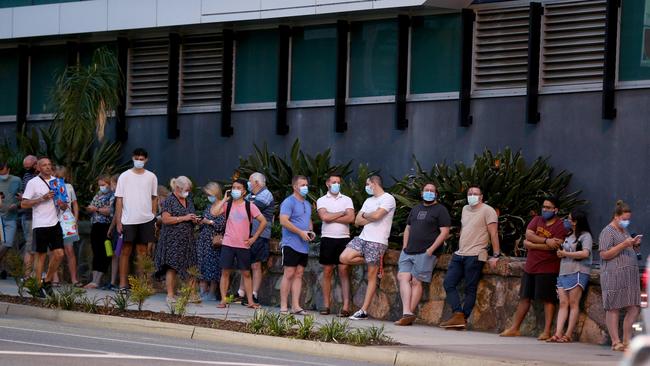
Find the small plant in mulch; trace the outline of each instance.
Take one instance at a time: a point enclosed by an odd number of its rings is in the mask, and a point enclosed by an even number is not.
[[[91,298],[87,296],[85,296],[81,297],[78,303],[80,305],[84,312],[89,313],[98,313],[99,308],[101,300],[97,298],[97,294]]]
[[[139,256],[136,262],[136,267],[140,269],[141,273],[137,276],[129,276],[128,279],[131,289],[130,300],[138,305],[138,311],[142,311],[144,303],[148,298],[155,294],[155,290],[150,279],[155,270],[155,266],[153,260],[148,256]]]
[[[308,339],[312,338],[314,331],[315,324],[315,320],[314,316],[308,315],[303,317],[302,321],[298,320],[296,322],[296,332],[295,337],[299,339]]]
[[[33,298],[38,298],[41,292],[41,286],[40,282],[37,278],[33,277],[26,278],[23,282],[24,287],[28,294]]]
[[[342,321],[336,318],[332,318],[331,320],[321,325],[318,331],[318,335],[320,340],[324,342],[344,343],[346,339],[347,335],[349,331],[349,321],[347,320]]]
[[[194,292],[193,287],[189,285],[185,285],[180,289],[180,293],[175,302],[168,304],[169,313],[173,315],[177,315],[183,318],[187,313],[187,306],[189,303],[190,299]]]
[[[9,274],[9,275],[13,277],[16,284],[18,293],[21,298],[24,297],[24,283],[23,276],[25,272],[25,268],[23,259],[20,255],[16,250],[10,250],[7,254],[5,259]]]
[[[129,295],[123,292],[118,292],[110,298],[114,306],[114,308],[120,311],[126,311],[128,308],[132,303]]]
[[[78,301],[84,296],[86,290],[79,288],[75,287],[71,285],[64,285],[59,289],[55,290],[52,295],[47,295],[44,304],[48,307],[55,308],[59,308],[63,310],[73,310]]]

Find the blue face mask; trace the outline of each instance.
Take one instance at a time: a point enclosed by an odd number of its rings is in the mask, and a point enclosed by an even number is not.
[[[252,188],[252,184],[249,180],[247,183],[247,186],[249,192],[250,192],[254,191],[252,190],[253,186]]]
[[[373,195],[374,193],[372,188],[368,185],[366,185],[365,188],[366,193],[369,195]]]
[[[216,196],[208,195],[207,198],[210,203],[212,203],[216,202]]]
[[[424,201],[428,202],[432,202],[435,201],[436,197],[436,196],[435,192],[426,191],[422,193],[422,197]]]
[[[572,224],[570,220],[568,219],[564,219],[563,224],[565,229],[567,230],[571,230],[572,228]]]
[[[340,191],[340,184],[338,183],[332,183],[330,187],[330,192],[334,194],[338,194]]]
[[[299,188],[300,195],[304,197],[308,194],[309,190],[308,186],[303,186]]]
[[[134,168],[139,169],[140,169],[144,168],[145,164],[145,162],[140,160],[137,160],[133,159],[133,162]]]
[[[548,211],[542,210],[542,216],[544,220],[548,220],[552,219],[555,215],[555,212],[553,211]]]
[[[620,220],[619,223],[620,227],[624,229],[626,229],[629,225],[630,224],[630,220]]]
[[[99,186],[100,192],[104,194],[108,192],[109,191],[109,187],[107,186]]]
[[[242,195],[242,191],[238,189],[236,189],[231,191],[231,197],[235,200],[240,199]]]

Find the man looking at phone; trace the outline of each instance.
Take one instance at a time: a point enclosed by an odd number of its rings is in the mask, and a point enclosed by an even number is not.
[[[125,293],[129,290],[127,280],[129,268],[129,262],[133,247],[135,245],[138,257],[147,256],[147,244],[155,241],[155,216],[157,212],[157,193],[158,183],[156,175],[144,168],[148,160],[148,152],[141,148],[136,148],[132,154],[133,168],[122,173],[118,179],[115,195],[116,201],[115,215],[118,233],[123,234],[123,245],[119,260],[120,284],[120,292]]]
[[[305,176],[297,175],[292,180],[293,193],[282,202],[280,210],[280,222],[282,226],[282,236],[281,241],[283,273],[280,290],[281,302],[280,309],[281,313],[289,313],[288,300],[289,291],[292,295],[291,313],[297,315],[305,315],[305,311],[300,305],[300,297],[304,270],[308,263],[309,242],[314,239],[313,224],[311,219],[312,207],[307,198],[308,190],[308,181]]]
[[[64,256],[63,234],[58,217],[58,209],[66,210],[68,205],[64,202],[58,202],[58,208],[53,199],[54,193],[48,182],[53,179],[51,161],[47,157],[43,157],[38,160],[39,175],[28,182],[22,197],[21,207],[25,209],[32,208],[33,249],[36,254],[35,276],[40,277],[44,269],[48,248],[51,252],[50,260],[46,276],[41,286],[40,297],[53,294],[51,282]]]
[[[499,335],[506,337],[520,336],[520,327],[530,307],[532,301],[536,300],[544,303],[545,325],[543,332],[538,336],[538,340],[548,340],[551,336],[551,328],[555,310],[555,303],[557,298],[556,285],[560,267],[561,259],[556,253],[564,241],[567,234],[563,221],[557,217],[559,209],[556,198],[549,197],[544,200],[542,206],[541,216],[535,216],[527,226],[524,244],[528,252],[520,289],[520,300],[514,318],[512,326]]]

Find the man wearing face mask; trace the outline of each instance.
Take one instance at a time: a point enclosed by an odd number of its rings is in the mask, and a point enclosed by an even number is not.
[[[21,184],[21,179],[10,174],[10,169],[6,162],[0,162],[0,191],[4,196],[0,205],[0,215],[2,219],[3,241],[0,245],[0,263],[6,253],[13,245],[17,228],[18,208],[18,201],[17,199]],[[7,278],[4,269],[0,274],[1,279]]]
[[[308,190],[308,181],[305,176],[297,175],[292,180],[293,193],[282,202],[280,210],[280,222],[282,226],[282,236],[281,240],[283,275],[280,290],[280,313],[289,314],[288,297],[290,291],[292,295],[291,313],[297,315],[305,315],[306,311],[300,306],[300,297],[304,270],[308,263],[309,242],[314,239],[313,228],[311,217],[312,206],[307,199]]]
[[[246,199],[254,204],[262,213],[266,219],[267,223],[261,235],[250,248],[251,252],[251,267],[253,288],[252,292],[255,303],[259,303],[258,296],[258,292],[261,285],[263,276],[262,267],[262,263],[269,259],[269,242],[271,235],[271,228],[273,224],[275,205],[273,194],[266,188],[266,178],[262,173],[256,172],[251,174],[247,183],[249,193]],[[242,306],[248,304],[243,281],[241,278],[238,292],[238,296],[242,298]],[[259,225],[258,221],[253,221],[253,231],[255,231]]]
[[[535,216],[527,226],[524,244],[527,250],[527,256],[520,288],[520,299],[511,328],[505,330],[500,335],[506,337],[520,336],[520,327],[533,301],[540,301],[544,303],[545,325],[543,332],[538,336],[538,340],[548,340],[551,336],[551,328],[555,310],[555,304],[557,297],[556,286],[561,260],[556,253],[564,241],[567,233],[563,220],[557,217],[558,211],[557,199],[550,197],[543,201],[541,216]]]
[[[364,226],[361,234],[350,241],[340,257],[341,263],[349,265],[358,265],[367,264],[368,272],[367,276],[368,280],[363,306],[349,318],[353,320],[364,320],[369,318],[367,312],[376,290],[378,275],[382,265],[383,256],[388,246],[388,238],[389,238],[396,206],[395,198],[383,190],[382,178],[376,174],[367,179],[365,189],[367,194],[371,196],[364,203],[355,220],[356,226]]]
[[[32,208],[27,209],[20,207],[18,211],[21,223],[25,245],[23,250],[25,271],[25,278],[32,276],[34,255],[32,248],[32,239],[33,235],[32,226]],[[25,190],[27,183],[38,175],[37,168],[37,158],[33,155],[27,155],[23,161],[23,166],[25,170],[21,183],[20,192],[17,196],[18,200],[22,200],[22,195]]]
[[[118,179],[115,195],[116,201],[115,219],[118,233],[123,235],[123,244],[119,262],[120,282],[120,291],[124,293],[128,291],[128,284],[127,280],[129,268],[129,261],[134,245],[138,257],[146,256],[148,243],[153,243],[155,239],[155,217],[158,208],[157,199],[157,194],[158,183],[156,175],[144,168],[148,158],[148,152],[141,148],[136,148],[132,154],[133,168],[122,173]]]
[[[423,203],[413,207],[408,217],[406,226],[403,236],[403,249],[399,259],[398,279],[403,309],[403,316],[394,324],[401,326],[411,325],[416,320],[415,311],[422,295],[422,282],[431,282],[432,274],[439,255],[442,251],[444,242],[448,236],[451,224],[451,220],[447,209],[437,201],[436,186],[432,183],[426,183],[423,188],[422,195]]]
[[[464,206],[461,215],[461,231],[459,241],[459,248],[453,255],[448,267],[443,284],[446,292],[446,300],[451,306],[454,315],[449,319],[439,325],[444,328],[465,328],[476,301],[478,285],[484,264],[487,260],[491,266],[495,268],[497,260],[501,256],[498,233],[498,215],[492,207],[483,202],[483,196],[481,188],[477,186],[473,186],[468,189],[467,197],[468,205]],[[464,280],[465,295],[462,304],[457,287]],[[494,256],[488,260],[487,249],[491,242]]]
[[[322,223],[319,261],[323,268],[322,286],[323,294],[323,308],[319,311],[323,315],[330,315],[331,287],[334,270],[338,265],[338,273],[342,291],[343,305],[339,313],[340,317],[349,317],[350,285],[348,266],[340,263],[339,258],[349,241],[349,224],[353,223],[355,218],[353,203],[351,199],[340,192],[342,179],[340,175],[331,174],[325,182],[329,192],[317,200],[317,211]]]

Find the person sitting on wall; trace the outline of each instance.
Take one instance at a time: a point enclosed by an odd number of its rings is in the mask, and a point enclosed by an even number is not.
[[[494,255],[489,260],[490,266],[495,267],[498,259],[501,255],[498,231],[498,215],[492,207],[483,202],[483,194],[481,188],[475,185],[468,188],[467,197],[468,205],[464,205],[461,216],[461,230],[459,242],[459,248],[452,256],[443,284],[446,294],[446,300],[452,308],[453,316],[448,320],[439,325],[444,328],[465,328],[476,301],[478,286],[483,267],[488,258],[487,248],[491,242]],[[462,305],[457,287],[464,278],[465,294]]]
[[[422,296],[422,282],[431,282],[432,273],[445,241],[449,234],[451,223],[451,219],[447,209],[437,201],[437,191],[434,183],[425,183],[422,192],[423,203],[419,204],[411,209],[403,236],[403,248],[399,260],[398,279],[403,311],[403,316],[394,324],[401,326],[411,325],[416,319],[415,311]]]
[[[528,251],[520,288],[520,300],[514,318],[512,326],[499,335],[505,337],[520,336],[520,327],[526,317],[532,301],[537,300],[544,303],[545,324],[543,332],[538,336],[538,340],[548,340],[551,336],[551,329],[555,308],[555,303],[557,298],[556,285],[561,261],[557,254],[557,250],[561,248],[567,234],[563,221],[557,217],[558,209],[557,198],[549,197],[543,201],[541,216],[535,216],[527,226],[526,237],[524,244]]]
[[[396,206],[395,198],[383,190],[382,178],[378,175],[373,175],[367,179],[365,189],[367,194],[371,196],[364,203],[355,220],[355,225],[364,227],[361,234],[350,241],[340,257],[341,264],[360,265],[366,263],[368,271],[367,275],[368,281],[366,292],[362,307],[351,316],[350,320],[364,320],[368,318],[367,312],[376,290],[377,278],[381,265],[383,256],[388,246],[388,238],[389,238]]]

